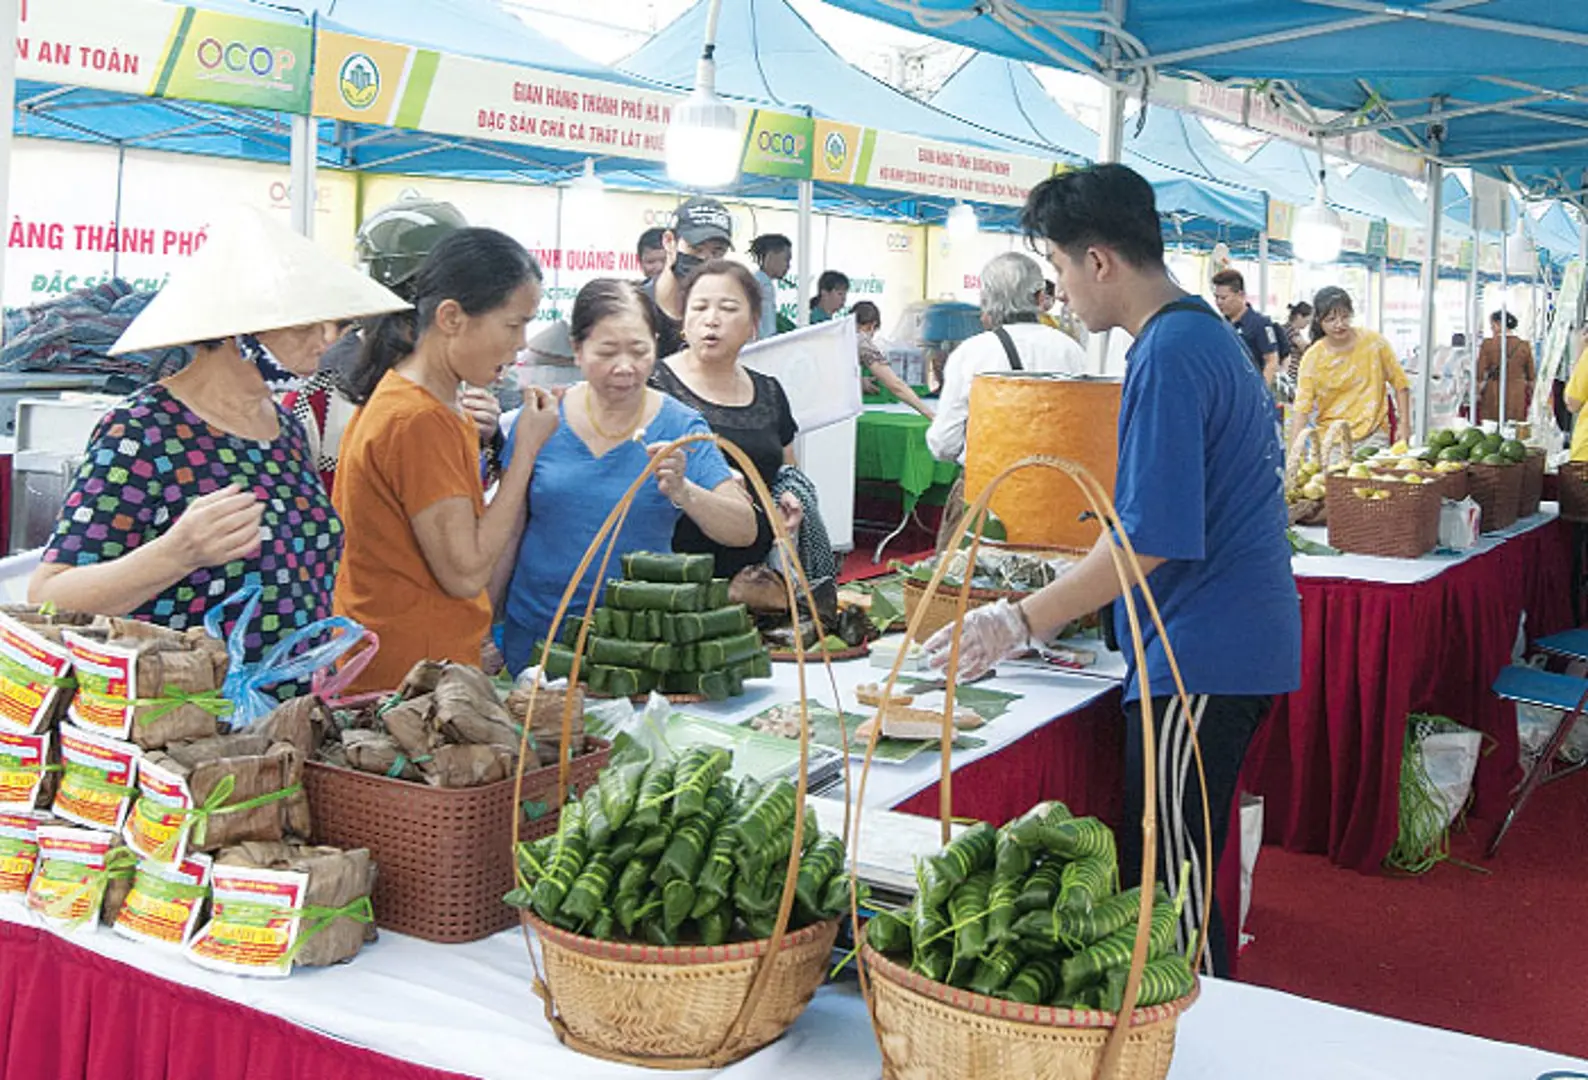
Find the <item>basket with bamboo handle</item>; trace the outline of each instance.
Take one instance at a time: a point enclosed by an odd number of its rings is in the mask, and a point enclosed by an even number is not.
[[[963,990],[913,973],[866,944],[861,947],[860,978],[882,1054],[884,1080],[930,1080],[987,1075],[1018,1076],[1025,1080],[1160,1080],[1167,1075],[1179,1016],[1199,993],[1194,979],[1189,993],[1175,1001],[1142,1009],[1135,1008],[1148,955],[1157,867],[1157,821],[1156,730],[1137,589],[1163,645],[1182,705],[1189,710],[1189,699],[1150,587],[1108,495],[1083,466],[1051,457],[1029,457],[1004,469],[981,494],[958,528],[955,544],[973,527],[972,559],[981,543],[981,526],[993,490],[1008,476],[1027,469],[1053,469],[1072,478],[1103,527],[1124,598],[1141,698],[1144,774],[1143,840],[1140,907],[1122,1006],[1118,1013],[1023,1004]],[[962,584],[947,671],[939,789],[943,844],[948,844],[952,802],[950,749],[967,586]],[[1193,751],[1203,792],[1204,894],[1211,899],[1214,867],[1201,751],[1191,728]],[[866,785],[878,736],[871,732],[855,800],[853,843],[858,850]],[[1206,947],[1207,927],[1199,927],[1191,965],[1194,972]],[[881,697],[891,696],[902,665],[896,660]],[[858,884],[851,868],[852,912],[858,925]],[[941,586],[941,565],[927,588],[930,596]]]
[[[769,938],[714,946],[658,946],[599,940],[553,927],[527,909],[520,917],[535,974],[534,991],[542,1000],[547,1021],[560,1042],[579,1052],[629,1065],[677,1070],[714,1069],[733,1063],[781,1036],[803,1010],[823,980],[840,920],[832,919],[789,930],[804,834],[810,730],[805,665],[807,651],[797,634],[795,644],[801,707],[800,754],[792,843],[773,932]],[[793,542],[758,470],[738,447],[713,435],[690,435],[668,444],[628,488],[590,544],[564,592],[547,635],[548,653],[586,572],[599,555],[599,567],[576,642],[569,685],[577,685],[594,611],[618,540],[637,492],[651,479],[663,458],[692,444],[713,443],[735,463],[765,510],[792,574],[784,575],[790,610],[797,610],[796,587],[815,620],[816,603]],[[575,695],[568,694],[563,704],[557,806],[566,802]],[[528,737],[526,727],[517,782],[523,784]],[[533,714],[539,681],[527,704]],[[827,664],[836,702],[836,680]],[[514,859],[520,838],[515,824]]]

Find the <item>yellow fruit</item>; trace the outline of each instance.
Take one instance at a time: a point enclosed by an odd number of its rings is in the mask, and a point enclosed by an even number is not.
[[[1397,456],[1404,456],[1409,452],[1410,448],[1406,441],[1402,440],[1393,444],[1390,448],[1390,454]]]
[[[1310,482],[1303,488],[1301,493],[1304,498],[1316,501],[1325,499],[1326,494],[1326,488],[1320,483],[1314,482]]]
[[[1365,463],[1358,463],[1352,465],[1347,471],[1347,475],[1352,478],[1367,478],[1371,476],[1371,471]]]
[[[1398,467],[1402,470],[1415,472],[1420,471],[1424,468],[1424,463],[1420,460],[1414,457],[1405,457],[1398,463]]]

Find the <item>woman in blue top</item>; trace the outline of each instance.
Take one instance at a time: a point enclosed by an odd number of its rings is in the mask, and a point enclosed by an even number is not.
[[[509,670],[515,673],[534,663],[533,644],[545,636],[566,587],[591,541],[619,499],[665,445],[686,435],[711,434],[698,413],[646,385],[656,360],[654,311],[632,284],[604,278],[587,284],[577,296],[570,318],[570,336],[584,381],[568,389],[560,404],[558,428],[538,453],[530,485],[527,518],[520,542],[511,548],[517,557],[499,567],[497,585],[507,581],[503,649]],[[694,444],[669,456],[639,491],[618,540],[615,555],[639,550],[668,551],[679,516],[687,516],[712,540],[731,547],[753,544],[757,531],[752,505],[718,448],[705,444]],[[570,613],[582,614],[599,565],[593,563],[578,589]],[[515,446],[510,434],[503,458],[510,461]]]

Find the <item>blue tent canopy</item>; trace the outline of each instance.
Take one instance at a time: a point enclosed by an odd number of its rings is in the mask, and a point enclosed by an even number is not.
[[[785,0],[728,0],[721,9],[717,31],[717,91],[726,97],[785,111],[844,121],[878,129],[1025,154],[1044,154],[1046,147],[958,117],[918,101],[849,64],[833,50]],[[620,64],[620,69],[634,76],[686,92],[694,86],[709,0],[701,0],[654,36]]]
[[[1581,249],[1581,227],[1568,213],[1563,204],[1557,201],[1551,204],[1547,210],[1534,222],[1533,229],[1539,248],[1546,252],[1552,262],[1563,264],[1579,256]]]
[[[1261,91],[1274,98],[1352,114],[1340,121],[1318,125],[1328,132],[1379,130],[1417,150],[1433,149],[1441,159],[1510,176],[1538,192],[1581,193],[1588,168],[1588,96],[1581,93],[1588,41],[1588,4],[1566,0],[1492,0],[1476,5],[1427,0],[1398,4],[1353,0],[1228,0],[1213,11],[1201,0],[1129,0],[1118,7],[1107,0],[1024,0],[1019,6],[972,0],[827,0],[836,6],[1007,57],[1080,70],[1134,86],[1153,72],[1265,81]],[[1432,148],[1429,141],[1437,110],[1443,138]]]
[[[1090,160],[1097,148],[1098,136],[1063,109],[1049,94],[1026,65],[978,53],[957,71],[932,98],[932,105],[970,121],[998,127],[1009,136],[1042,144],[1054,155],[1076,161]],[[1151,157],[1128,148],[1124,159],[1154,186],[1160,212],[1174,220],[1176,234],[1219,235],[1223,226],[1255,234],[1266,226],[1266,206],[1260,192],[1223,183],[1197,161],[1189,147],[1164,138]]]
[[[1150,106],[1140,130],[1127,121],[1124,148],[1142,158],[1163,166],[1238,187],[1264,192],[1270,197],[1295,204],[1311,201],[1311,186],[1292,187],[1285,175],[1264,175],[1226,152],[1213,137],[1199,117],[1161,106]]]

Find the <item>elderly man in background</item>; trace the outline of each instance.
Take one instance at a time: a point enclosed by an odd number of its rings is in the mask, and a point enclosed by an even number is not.
[[[962,343],[948,357],[937,413],[926,435],[929,448],[936,459],[964,464],[971,389],[975,376],[987,372],[1016,371],[1080,374],[1086,370],[1086,354],[1071,337],[1040,322],[1041,303],[1046,283],[1042,269],[1032,257],[1013,251],[992,259],[981,272],[981,320],[987,331]],[[964,513],[963,477],[950,493],[938,538],[940,547]]]

